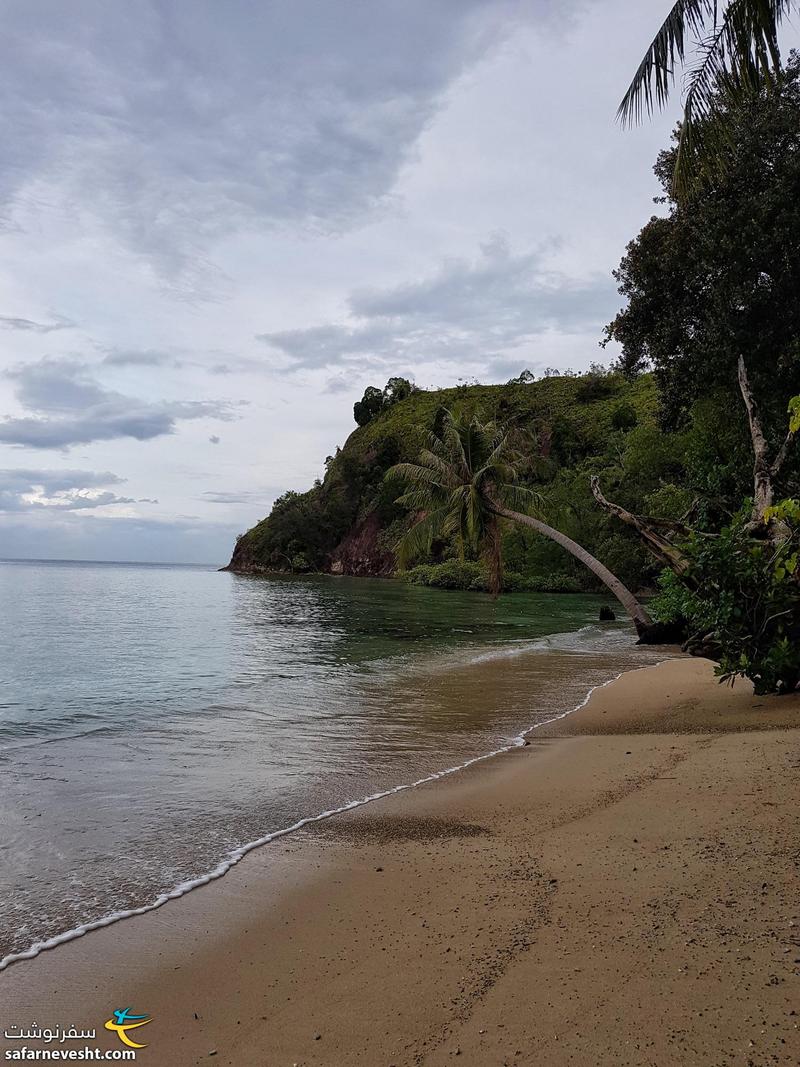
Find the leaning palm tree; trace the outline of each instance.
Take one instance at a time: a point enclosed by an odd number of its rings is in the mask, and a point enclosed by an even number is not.
[[[727,144],[727,130],[722,111],[773,84],[781,69],[778,31],[783,18],[800,5],[794,0],[677,0],[648,48],[618,109],[618,116],[625,125],[639,122],[644,112],[649,114],[665,105],[674,84],[676,65],[685,63],[689,48],[698,56],[696,64],[687,71],[684,81],[684,113],[680,130],[674,180],[677,192],[689,190],[698,173],[700,159],[712,171],[720,167]]]
[[[514,453],[508,433],[494,423],[482,423],[475,415],[471,419],[446,411],[443,418],[441,431],[429,434],[429,446],[422,450],[417,463],[399,463],[387,475],[404,483],[405,491],[396,501],[419,516],[398,545],[398,561],[402,569],[415,558],[430,551],[433,541],[438,538],[455,539],[462,555],[471,552],[483,558],[488,569],[490,590],[496,597],[502,588],[501,520],[509,520],[526,526],[563,547],[594,573],[623,605],[640,636],[653,625],[647,612],[622,582],[598,560],[572,539],[528,513],[541,503],[540,495],[518,483]]]

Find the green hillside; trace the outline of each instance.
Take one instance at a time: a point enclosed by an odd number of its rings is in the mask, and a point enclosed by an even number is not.
[[[598,508],[589,489],[589,475],[596,472],[614,499],[635,511],[667,517],[682,515],[713,466],[722,491],[740,492],[734,459],[744,444],[738,419],[722,433],[700,406],[688,431],[665,433],[657,423],[657,396],[651,375],[631,379],[597,368],[588,374],[547,377],[533,382],[514,381],[504,385],[469,385],[434,391],[418,390],[385,408],[356,430],[326,463],[326,476],[305,493],[288,492],[276,502],[270,515],[237,540],[230,568],[242,572],[315,571],[361,575],[392,575],[396,569],[394,547],[411,519],[395,502],[399,490],[383,477],[398,460],[415,460],[441,408],[474,412],[512,427],[524,459],[522,480],[543,494],[542,517],[578,541],[635,588],[652,584],[657,570],[632,534]],[[558,590],[593,589],[593,577],[555,545],[526,530],[511,527],[504,532],[504,552],[510,586]],[[430,557],[419,564],[447,564],[442,568],[414,570],[411,577],[436,584],[476,585],[476,565],[459,567],[452,544],[435,544]]]

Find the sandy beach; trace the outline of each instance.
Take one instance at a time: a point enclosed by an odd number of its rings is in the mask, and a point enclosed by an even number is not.
[[[754,698],[746,685],[720,687],[707,661],[676,659],[632,673],[595,692],[585,709],[532,735],[530,745],[431,785],[385,799],[275,843],[250,855],[225,878],[145,916],[116,924],[7,969],[0,977],[0,1030],[59,1025],[97,1028],[97,1048],[123,1047],[102,1025],[115,1008],[149,1014],[137,1062],[175,1067],[206,1062],[263,1067],[318,1067],[434,1065],[549,1065],[796,1064],[800,1061],[800,832],[797,821],[800,773],[800,698]],[[0,1040],[4,1050],[20,1048],[20,1040]]]

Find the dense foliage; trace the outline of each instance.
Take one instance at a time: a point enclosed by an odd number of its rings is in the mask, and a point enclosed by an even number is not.
[[[477,561],[451,559],[443,563],[435,564],[420,564],[404,572],[404,579],[413,584],[455,590],[489,592],[491,588],[490,576],[485,565]],[[584,586],[575,576],[564,574],[526,576],[516,571],[506,569],[503,573],[502,588],[503,592],[577,593],[583,590]]]
[[[364,426],[383,411],[410,395],[415,390],[415,386],[407,379],[400,377],[392,377],[387,382],[383,390],[371,386],[367,387],[361,400],[354,405],[354,419],[359,426]]]
[[[270,516],[245,534],[237,546],[233,564],[244,569],[330,571],[342,559],[345,573],[392,573],[395,568],[394,547],[411,520],[407,512],[395,503],[398,492],[383,476],[397,461],[415,461],[445,407],[510,425],[525,459],[519,470],[521,482],[541,494],[541,516],[587,548],[633,589],[654,586],[660,569],[630,532],[597,508],[589,488],[589,474],[598,473],[615,497],[632,509],[671,518],[681,516],[698,494],[710,488],[720,507],[738,507],[742,493],[739,448],[747,466],[744,413],[737,408],[722,426],[713,402],[698,403],[686,428],[667,434],[658,427],[656,390],[652,377],[644,374],[632,380],[596,367],[589,374],[555,376],[503,385],[472,385],[432,391],[419,390],[387,408],[353,434],[327,463],[325,477],[304,494],[287,493],[277,501]],[[594,578],[561,548],[529,531],[508,524],[502,534],[506,568],[540,584],[554,575],[556,587],[596,590]],[[459,556],[455,542],[437,541],[419,563],[444,563]],[[353,538],[359,543],[357,553],[347,549]]]
[[[736,361],[744,354],[756,394],[762,396],[768,422],[783,428],[785,397],[800,390],[800,59],[794,54],[775,92],[766,92],[726,115],[732,139],[725,150],[726,167],[689,198],[678,198],[670,191],[677,148],[661,153],[656,168],[670,210],[666,217],[653,217],[629,246],[616,276],[627,305],[608,327],[608,334],[623,346],[621,369],[630,375],[652,366],[658,385],[665,424],[672,427],[685,423],[694,401],[727,392],[732,406],[741,403],[736,390]],[[776,380],[785,388],[778,397]]]
[[[683,580],[666,570],[660,579],[661,591],[651,608],[659,619],[666,622],[685,621],[689,628],[689,645],[718,659],[717,672],[724,681],[743,674],[754,682],[756,693],[792,692],[800,681],[800,587],[798,583],[798,560],[800,553],[800,503],[787,499],[773,510],[786,527],[786,534],[778,543],[754,538],[748,528],[749,506],[736,515],[718,536],[693,535],[683,546],[692,566]]]

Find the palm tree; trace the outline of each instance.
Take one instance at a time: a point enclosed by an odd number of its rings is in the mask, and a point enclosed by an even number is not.
[[[502,562],[500,520],[505,519],[524,525],[558,544],[589,568],[610,590],[629,614],[640,636],[653,625],[647,612],[622,582],[598,560],[569,537],[526,512],[542,502],[537,492],[518,484],[514,452],[507,432],[493,423],[482,423],[475,415],[471,419],[446,411],[443,416],[441,432],[429,434],[429,447],[421,451],[418,463],[398,463],[387,474],[405,484],[405,492],[396,501],[419,516],[398,546],[398,562],[403,568],[416,556],[429,552],[434,539],[455,537],[462,556],[467,550],[483,557],[488,568],[490,591],[497,597],[502,587]]]
[[[618,109],[618,116],[625,125],[640,122],[644,110],[649,114],[665,105],[674,82],[676,65],[686,61],[688,38],[699,61],[687,71],[684,81],[684,113],[680,131],[674,181],[676,191],[686,191],[697,176],[697,162],[701,157],[712,170],[720,166],[726,141],[726,128],[721,116],[721,105],[729,107],[773,84],[782,67],[777,34],[783,18],[799,5],[797,0],[704,0],[677,0],[648,48]]]

